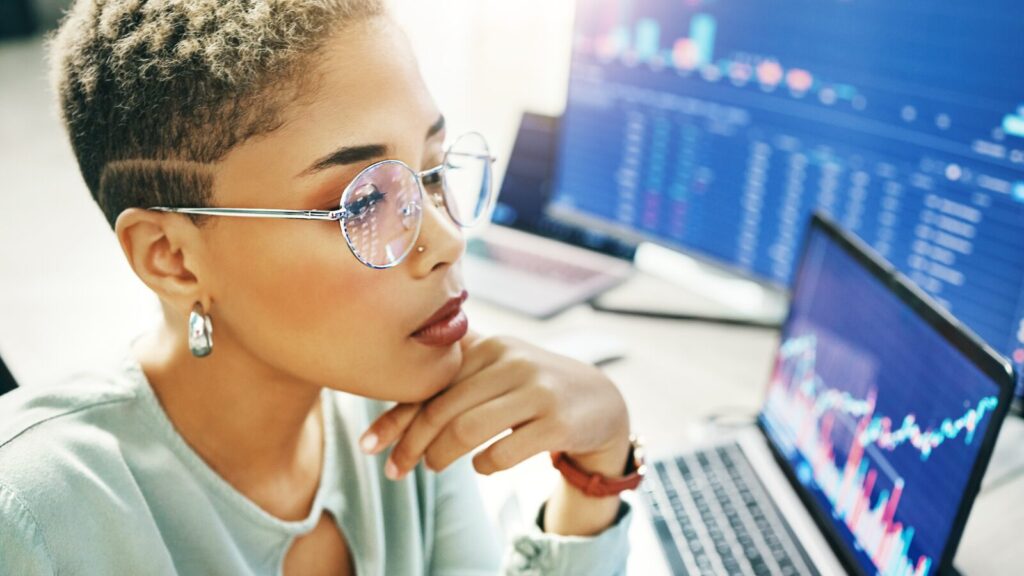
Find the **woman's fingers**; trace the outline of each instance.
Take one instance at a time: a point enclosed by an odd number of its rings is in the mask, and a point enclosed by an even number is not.
[[[367,454],[376,454],[403,434],[421,408],[422,403],[406,403],[398,404],[380,415],[370,426],[360,439],[360,446]]]
[[[470,331],[459,343],[463,356],[461,367],[449,387],[424,402],[398,405],[380,416],[365,433],[360,443],[366,453],[376,454],[395,441],[385,469],[387,476],[393,479],[401,478],[425,456],[430,468],[438,471],[506,429],[523,427],[538,417],[550,395],[538,394],[544,390],[528,384],[537,382],[538,363],[530,360],[529,353],[510,353],[521,348],[514,339],[486,338]],[[503,469],[502,463],[513,458],[518,462],[543,449],[538,447],[532,452],[498,457],[491,461],[492,456],[485,457],[489,471]],[[502,439],[495,443],[513,447],[519,445]],[[498,448],[498,455],[508,448]]]
[[[520,389],[511,393],[500,396],[476,408],[458,416],[436,436],[427,448],[424,455],[428,466],[434,470],[442,470],[456,460],[509,428],[516,429],[524,426],[537,417],[538,410],[536,404],[528,391]]]
[[[530,457],[540,452],[547,450],[550,434],[549,425],[543,420],[539,419],[530,422],[516,429],[512,433],[490,445],[473,457],[473,465],[478,473],[486,475],[513,467]]]
[[[449,389],[426,402],[417,413],[391,452],[390,459],[397,469],[399,476],[414,467],[440,433],[455,421],[475,408],[505,394],[517,384],[508,379],[489,375],[485,371],[454,385]]]

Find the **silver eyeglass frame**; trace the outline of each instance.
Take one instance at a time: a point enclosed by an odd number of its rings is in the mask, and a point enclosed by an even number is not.
[[[378,161],[362,169],[346,186],[339,198],[339,202],[349,194],[352,187],[365,173],[382,165],[391,164],[398,165],[414,175],[420,199],[419,208],[428,195],[423,184],[428,177],[441,176],[442,187],[446,186],[443,173],[448,165],[449,156],[465,156],[487,161],[488,171],[487,177],[488,195],[487,205],[483,207],[478,220],[468,225],[462,224],[453,213],[446,199],[447,189],[441,195],[441,201],[434,200],[436,207],[443,203],[450,218],[461,228],[470,228],[489,219],[496,205],[497,195],[493,190],[490,168],[497,159],[490,155],[486,140],[477,132],[468,132],[459,136],[445,153],[444,159],[440,165],[418,172],[401,160],[389,159]],[[341,223],[340,228],[350,252],[363,264],[374,269],[386,269],[399,265],[412,250],[416,243],[422,227],[423,217],[419,217],[413,238],[405,252],[389,264],[379,265],[368,262],[356,251],[342,220],[358,216],[341,205],[338,210],[305,210],[242,208],[179,208],[156,206],[147,209],[155,211],[193,215],[239,217],[249,218],[336,221]],[[473,154],[453,152],[452,148],[463,138],[472,135],[479,136],[487,154]]]

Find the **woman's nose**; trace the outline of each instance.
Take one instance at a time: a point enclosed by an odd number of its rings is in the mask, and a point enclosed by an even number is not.
[[[461,227],[452,220],[440,195],[427,195],[424,201],[423,218],[417,242],[410,255],[413,274],[417,277],[423,277],[447,264],[452,266],[462,257],[466,246]]]

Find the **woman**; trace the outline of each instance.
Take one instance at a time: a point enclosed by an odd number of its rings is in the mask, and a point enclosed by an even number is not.
[[[510,338],[484,337],[468,330],[459,262],[465,247],[460,228],[488,216],[490,157],[479,135],[457,139],[446,155],[444,120],[426,89],[404,36],[377,0],[253,3],[242,0],[173,2],[77,1],[50,45],[63,117],[86,184],[107,217],[135,274],[160,298],[165,322],[155,331],[134,341],[119,372],[17,391],[0,401],[0,574],[329,574],[508,573],[611,574],[624,571],[630,510],[617,494],[638,481],[626,407],[615,386],[597,370]],[[564,479],[538,513],[536,529],[512,542],[504,559],[493,542],[473,476],[506,469],[543,450],[558,454]],[[469,452],[510,427],[514,431],[471,458]],[[589,474],[607,489],[592,491],[579,479]]]

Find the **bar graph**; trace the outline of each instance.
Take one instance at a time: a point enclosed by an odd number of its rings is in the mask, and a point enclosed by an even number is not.
[[[813,479],[830,504],[833,516],[848,528],[859,546],[883,576],[922,576],[929,573],[936,560],[926,555],[911,556],[910,550],[915,537],[915,528],[899,520],[899,508],[907,483],[886,455],[899,450],[913,450],[920,461],[928,461],[945,442],[958,441],[971,445],[981,422],[996,409],[998,398],[986,395],[957,416],[945,418],[935,427],[922,427],[915,414],[906,414],[897,426],[893,417],[876,414],[877,391],[870,389],[864,397],[856,397],[847,391],[827,387],[816,369],[818,344],[816,336],[808,334],[787,340],[782,345],[766,401],[766,412],[787,415],[780,421],[791,429],[783,431],[808,461],[800,473]],[[848,446],[837,446],[833,438],[851,438]]]
[[[674,44],[673,59],[676,66],[686,70],[695,70],[712,63],[714,54],[714,45],[717,26],[717,22],[712,16],[705,14],[697,14],[692,18],[689,37],[677,39]]]
[[[632,66],[644,64],[657,68],[669,67],[687,75],[693,74],[710,82],[718,82],[724,79],[739,87],[751,85],[770,93],[783,86],[793,95],[800,97],[813,93],[830,105],[840,101],[856,102],[859,108],[867,104],[852,84],[826,82],[809,71],[798,67],[786,67],[775,57],[742,52],[718,56],[716,48],[718,33],[718,21],[714,15],[699,11],[701,3],[692,3],[695,10],[689,15],[688,35],[671,39],[663,31],[662,23],[654,17],[637,17],[633,3],[628,0],[610,0],[602,11],[611,16],[604,30],[596,31],[596,38],[577,38],[576,49],[579,54],[594,55],[604,62],[617,60]]]
[[[654,18],[641,18],[631,25],[627,22],[620,22],[592,43],[598,55],[606,60],[621,58],[632,62],[647,63],[654,61],[671,62],[678,68],[686,70],[698,70],[713,63],[717,25],[717,21],[711,14],[697,13],[690,20],[690,28],[688,37],[676,38],[669,49],[662,48],[662,25]]]

